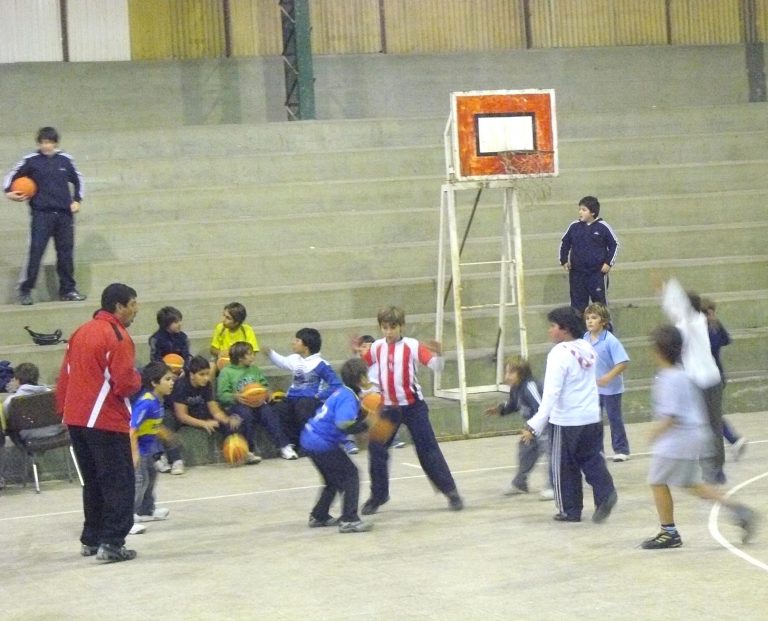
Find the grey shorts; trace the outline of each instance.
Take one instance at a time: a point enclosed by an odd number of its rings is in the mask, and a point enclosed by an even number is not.
[[[682,459],[677,459],[659,456],[652,456],[648,477],[648,483],[651,485],[666,485],[680,487],[690,487],[702,482],[702,473],[698,460]]]

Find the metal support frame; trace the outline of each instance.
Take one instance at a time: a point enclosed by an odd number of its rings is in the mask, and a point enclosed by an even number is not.
[[[458,387],[445,389],[442,384],[442,373],[435,373],[434,396],[459,400],[463,435],[469,434],[468,394],[473,394],[500,391],[503,382],[504,360],[506,345],[506,315],[508,306],[518,306],[518,324],[521,356],[527,356],[527,332],[525,320],[525,303],[523,273],[522,239],[517,191],[510,182],[486,182],[481,184],[475,183],[445,183],[441,188],[440,230],[439,235],[436,317],[436,340],[442,342],[447,300],[447,287],[451,287],[455,328]],[[482,187],[499,187],[504,189],[502,242],[499,261],[462,262],[456,215],[456,194],[457,190],[478,189]],[[464,311],[491,307],[498,307],[498,327],[495,357],[496,361],[495,384],[467,386],[466,353],[464,338]],[[497,265],[499,270],[499,302],[466,306],[462,302],[462,267],[473,265]],[[450,260],[450,282],[447,276],[447,265]]]
[[[311,120],[316,118],[315,107],[313,62],[311,48],[311,33],[309,0],[278,0],[281,12],[283,43],[282,57],[284,62],[284,68],[286,91],[285,107],[288,115],[288,120]]]

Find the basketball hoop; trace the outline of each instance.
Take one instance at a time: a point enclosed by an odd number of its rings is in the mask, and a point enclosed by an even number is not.
[[[537,151],[506,151],[498,153],[500,168],[499,173],[508,175],[510,179],[510,184],[516,190],[521,201],[527,204],[534,204],[548,199],[551,193],[551,172],[553,164],[554,151],[535,150]]]

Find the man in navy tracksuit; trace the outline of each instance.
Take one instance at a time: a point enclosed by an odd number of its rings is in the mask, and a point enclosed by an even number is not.
[[[19,301],[22,305],[33,305],[31,291],[35,286],[42,258],[49,240],[53,236],[57,257],[57,272],[59,279],[59,296],[62,301],[79,301],[87,299],[77,291],[74,276],[73,250],[74,246],[74,214],[78,212],[83,194],[82,178],[71,157],[58,149],[59,135],[52,126],[39,129],[37,137],[38,150],[22,159],[4,178],[4,191],[9,199],[20,202],[29,200],[31,219],[30,245],[27,260],[22,270],[18,287]],[[12,182],[19,177],[30,177],[38,187],[33,197],[11,190]]]
[[[603,219],[599,218],[600,206],[598,199],[588,195],[579,201],[578,219],[570,224],[561,241],[559,262],[569,274],[571,306],[581,315],[590,302],[606,304],[606,276],[616,261],[619,245],[618,239],[612,229]]]

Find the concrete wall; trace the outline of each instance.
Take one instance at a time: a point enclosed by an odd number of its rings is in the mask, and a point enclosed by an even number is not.
[[[482,54],[317,56],[314,60],[317,116],[322,119],[447,116],[449,92],[476,89],[556,88],[560,111],[576,112],[739,103],[749,101],[743,46],[698,47],[659,47],[646,47],[521,50]],[[285,120],[282,60],[277,57],[166,62],[47,63],[0,65],[0,134],[32,132],[43,123],[58,126],[62,131],[216,124],[272,122]]]

